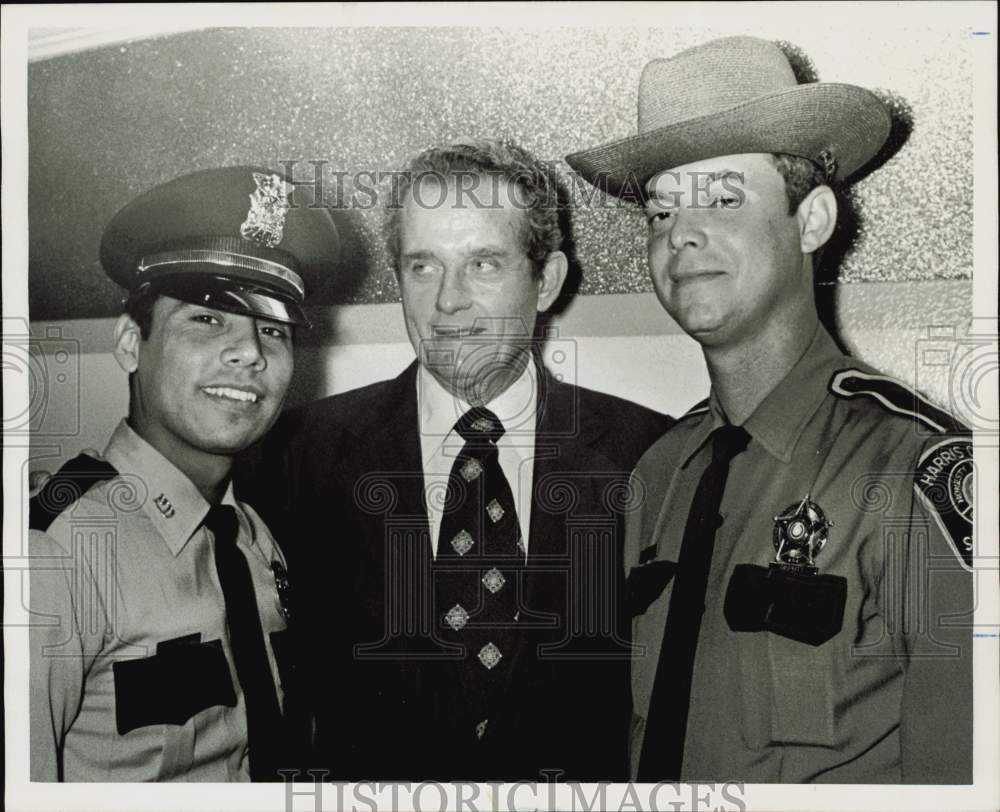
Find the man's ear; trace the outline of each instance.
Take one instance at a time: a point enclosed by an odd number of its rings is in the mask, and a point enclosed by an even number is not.
[[[139,352],[141,341],[141,332],[139,326],[132,317],[127,314],[122,314],[116,323],[114,331],[114,355],[117,362],[125,372],[131,374],[137,370],[139,359]]]
[[[799,222],[801,251],[805,254],[812,254],[822,247],[830,238],[835,228],[838,209],[836,197],[831,188],[821,184],[811,191],[800,204],[797,210],[797,217]]]
[[[568,259],[562,251],[555,251],[548,254],[539,279],[539,290],[537,312],[546,312],[560,294],[568,272]]]

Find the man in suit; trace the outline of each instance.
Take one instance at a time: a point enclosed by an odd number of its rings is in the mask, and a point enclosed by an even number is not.
[[[399,377],[319,401],[288,413],[264,443],[242,493],[272,521],[288,555],[307,638],[317,711],[318,764],[338,779],[542,779],[545,774],[587,780],[625,778],[628,717],[627,626],[623,613],[622,552],[623,516],[642,496],[627,492],[627,478],[640,454],[668,427],[670,419],[630,402],[556,381],[534,353],[536,318],[558,298],[567,273],[555,178],[526,152],[512,144],[489,141],[426,150],[407,167],[389,230],[407,330],[417,358]]]

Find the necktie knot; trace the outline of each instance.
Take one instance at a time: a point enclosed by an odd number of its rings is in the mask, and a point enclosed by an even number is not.
[[[502,437],[505,432],[503,425],[499,418],[491,411],[482,407],[474,407],[459,418],[455,425],[455,429],[466,442],[480,444],[487,442],[494,444]]]
[[[736,456],[743,452],[747,447],[751,439],[750,435],[743,427],[727,424],[712,432],[712,461],[716,463],[722,462],[727,464]]]
[[[202,523],[212,532],[217,544],[233,544],[237,536],[238,522],[235,510],[232,506],[217,504],[211,506],[209,511]]]

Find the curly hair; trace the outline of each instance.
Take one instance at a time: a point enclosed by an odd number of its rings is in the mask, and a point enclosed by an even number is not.
[[[786,196],[788,203],[788,215],[794,214],[805,197],[815,188],[821,185],[832,186],[825,173],[816,163],[803,157],[781,153],[773,153],[771,157],[776,169],[785,181]]]
[[[539,161],[523,148],[510,141],[486,139],[428,149],[416,156],[403,170],[391,205],[387,231],[389,251],[398,274],[401,247],[403,203],[413,187],[426,178],[433,178],[446,186],[455,184],[459,176],[477,176],[502,180],[519,188],[521,200],[518,205],[524,212],[522,236],[526,253],[536,274],[540,273],[549,254],[560,249],[563,239],[559,221],[560,191],[554,169]]]

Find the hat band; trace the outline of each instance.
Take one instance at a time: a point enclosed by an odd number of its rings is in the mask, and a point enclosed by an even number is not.
[[[233,267],[273,276],[291,285],[304,298],[305,290],[302,278],[292,270],[276,262],[251,256],[216,250],[196,249],[187,249],[155,253],[141,258],[138,264],[137,271],[140,277],[154,269],[160,271],[167,266],[179,266],[209,263],[226,267]]]

